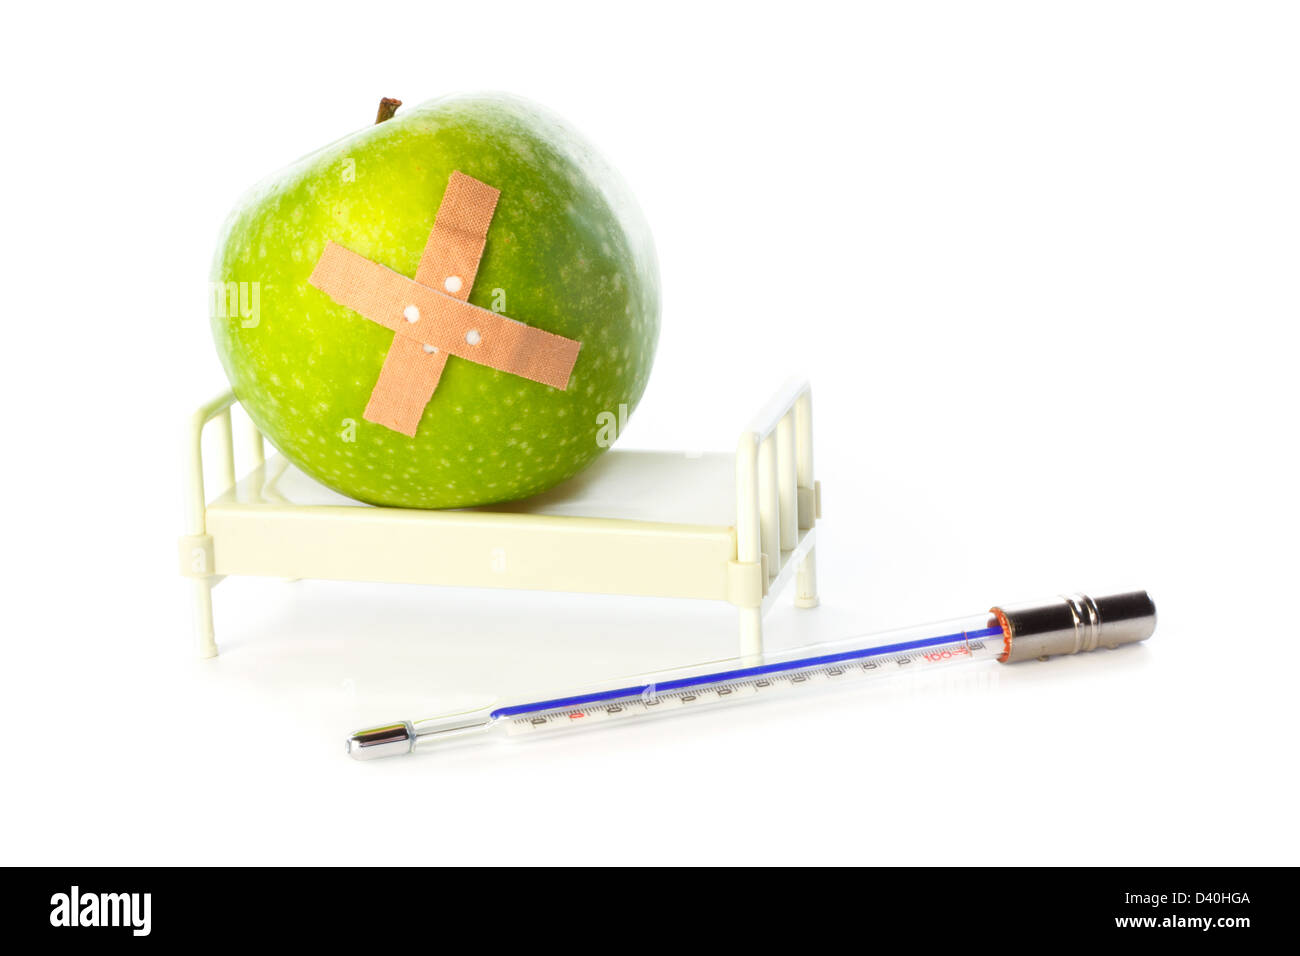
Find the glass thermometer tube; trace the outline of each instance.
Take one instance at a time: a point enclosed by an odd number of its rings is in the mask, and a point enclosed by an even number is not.
[[[997,607],[968,617],[869,635],[711,670],[676,671],[550,697],[505,702],[477,710],[416,721],[403,721],[354,733],[346,743],[350,756],[365,759],[423,751],[472,739],[518,739],[609,724],[618,721],[687,712],[878,677],[964,662],[995,660],[1004,663],[1091,650],[1144,640],[1155,630],[1155,607],[1144,591],[1095,598],[1079,595],[1049,601]]]

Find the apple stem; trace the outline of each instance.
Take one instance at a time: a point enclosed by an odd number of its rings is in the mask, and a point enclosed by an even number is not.
[[[379,105],[375,123],[377,125],[386,121],[394,116],[398,108],[402,105],[402,101],[398,99],[383,97]]]

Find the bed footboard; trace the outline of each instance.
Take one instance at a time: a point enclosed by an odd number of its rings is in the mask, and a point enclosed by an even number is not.
[[[213,618],[211,590],[222,579],[215,572],[213,541],[206,528],[206,499],[202,444],[204,431],[211,422],[217,422],[219,478],[223,492],[234,486],[236,479],[231,408],[236,401],[233,391],[227,390],[199,408],[189,420],[185,441],[186,501],[186,534],[179,540],[181,571],[191,579],[196,629],[202,657],[217,656]],[[249,445],[253,467],[261,465],[264,458],[263,436],[251,424]]]
[[[740,604],[740,655],[747,659],[762,654],[762,619],[777,594],[794,578],[796,607],[811,608],[818,605],[815,556],[815,524],[820,515],[820,487],[813,470],[812,415],[811,391],[807,381],[793,380],[785,385],[741,434],[736,451],[737,557],[733,576],[749,580],[749,587],[738,587],[735,593],[747,595]]]

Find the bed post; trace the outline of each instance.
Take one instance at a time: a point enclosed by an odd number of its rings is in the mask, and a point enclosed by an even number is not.
[[[192,580],[195,629],[199,639],[199,655],[204,659],[216,657],[218,653],[215,637],[212,604],[213,577],[204,577]]]
[[[736,537],[737,543],[737,562],[742,565],[758,566],[762,578],[761,593],[767,592],[766,574],[762,565],[759,493],[759,440],[753,431],[746,431],[741,435],[736,451],[737,511]],[[761,594],[758,606],[739,608],[739,658],[752,659],[761,656],[763,648]]]
[[[811,390],[807,388],[797,399],[795,405],[795,447],[799,530],[811,529],[820,515],[820,488],[814,477],[813,464],[812,413]],[[816,608],[819,603],[816,569],[816,546],[810,549],[797,568],[794,604],[800,608]]]

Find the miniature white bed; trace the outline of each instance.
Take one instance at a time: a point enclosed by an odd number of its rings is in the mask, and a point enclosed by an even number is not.
[[[762,619],[779,593],[794,579],[796,606],[816,607],[815,522],[820,515],[820,487],[813,475],[811,395],[807,383],[795,381],[778,392],[741,435],[734,455],[610,450],[580,475],[541,495],[521,501],[469,509],[437,511],[369,506],[327,490],[276,454],[266,459],[262,435],[250,426],[251,471],[236,482],[231,412],[236,397],[227,391],[194,414],[188,435],[188,533],[180,541],[181,572],[192,579],[201,655],[216,656],[211,590],[226,575],[241,575],[543,590],[723,600],[739,608],[739,657],[752,657],[762,652]],[[202,434],[216,421],[222,494],[209,502],[205,497]]]

